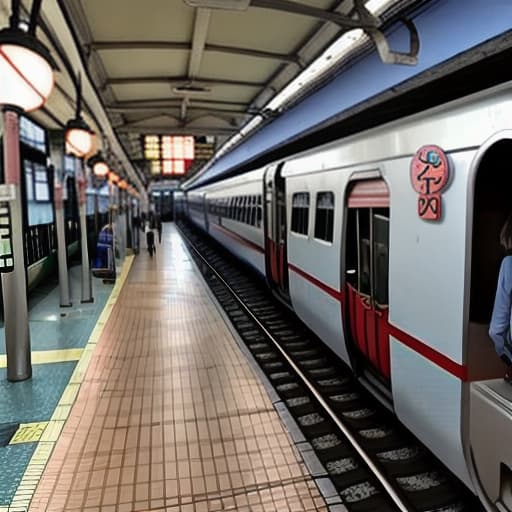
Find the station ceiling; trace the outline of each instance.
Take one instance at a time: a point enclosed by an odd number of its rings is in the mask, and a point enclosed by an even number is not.
[[[364,7],[369,3],[362,0],[169,0],[108,0],[75,0],[70,2],[59,0],[59,5],[73,33],[93,84],[107,113],[109,120],[129,159],[146,183],[152,179],[148,162],[144,159],[143,138],[147,134],[193,135],[199,143],[211,144],[214,151],[258,115],[268,123],[279,113],[266,108],[266,104],[343,34],[361,25],[370,30],[397,19],[405,10],[426,2],[415,0],[370,0],[383,6],[375,18]],[[189,175],[205,164],[209,156],[206,150],[204,158],[195,160]],[[334,66],[317,81],[324,81],[339,70]],[[289,100],[286,107],[308,93],[312,86]]]

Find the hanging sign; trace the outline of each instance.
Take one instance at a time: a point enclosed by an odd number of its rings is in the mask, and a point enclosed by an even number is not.
[[[448,182],[449,178],[449,167],[448,160],[445,153],[440,147],[433,145],[427,145],[422,147],[417,151],[412,160],[410,170],[411,182],[414,189],[419,195],[418,200],[418,215],[422,220],[440,221],[442,212],[441,192]]]

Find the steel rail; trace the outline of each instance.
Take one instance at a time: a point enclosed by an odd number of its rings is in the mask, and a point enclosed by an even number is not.
[[[298,375],[302,381],[322,406],[339,429],[376,477],[379,482],[384,488],[394,503],[401,512],[409,512],[410,509],[395,490],[383,473],[374,463],[354,437],[346,426],[341,422],[336,414],[291,358],[288,355],[262,323],[257,318],[239,296],[216,270],[202,255],[183,231],[178,227],[183,236],[190,242],[192,248],[201,259],[213,272],[217,277],[240,304],[246,312],[272,342],[286,360]]]

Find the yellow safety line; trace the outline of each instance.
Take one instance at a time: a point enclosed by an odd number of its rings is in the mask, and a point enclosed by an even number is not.
[[[126,257],[119,276],[107,302],[93,330],[70,379],[53,414],[44,431],[23,476],[10,505],[6,507],[0,507],[0,512],[27,512],[34,493],[48,461],[79,391],[82,382],[91,359],[94,350],[106,323],[115,305],[133,262],[134,255]]]
[[[32,364],[42,364],[71,361],[78,361],[83,353],[84,348],[75,348],[71,349],[62,349],[42,351],[31,351],[31,358]],[[2,354],[0,357],[0,368],[7,368],[6,354]]]

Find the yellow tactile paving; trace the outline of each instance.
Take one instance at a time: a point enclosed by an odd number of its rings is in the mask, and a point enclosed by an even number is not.
[[[19,428],[11,439],[9,444],[17,444],[31,442],[36,442],[40,440],[48,424],[46,420],[45,422],[37,422],[24,424],[20,424]]]
[[[30,505],[30,511],[134,512],[139,511],[201,512],[235,510],[241,512],[326,511],[327,507],[279,419],[266,392],[255,376],[207,293],[174,229],[167,225],[162,244],[152,260],[145,254],[139,255],[116,304],[109,302],[100,323],[106,329],[91,336],[91,345],[98,344],[93,353],[89,345],[82,357],[90,358],[89,369],[77,366],[75,378],[84,378],[75,400],[74,379],[55,415],[60,427],[70,401],[75,401]],[[16,500],[15,506],[22,505],[39,477],[44,454],[38,453]],[[41,441],[42,447],[54,444]]]
[[[62,431],[65,421],[68,417],[69,413],[79,391],[80,386],[89,364],[94,347],[115,304],[133,262],[134,256],[128,256],[125,260],[121,271],[107,303],[100,316],[101,324],[97,324],[90,337],[85,349],[74,349],[37,352],[33,352],[33,363],[39,363],[74,360],[79,359],[68,385],[65,389],[51,419],[40,433],[40,440],[9,507],[0,507],[0,512],[27,512],[34,493],[55,445]],[[13,439],[18,435],[18,430]]]
[[[32,351],[31,355],[32,359],[32,364],[42,364],[71,361],[77,361],[80,359],[84,349],[83,348],[66,349],[42,351]],[[2,354],[0,357],[0,368],[4,368],[7,366],[6,355]]]

